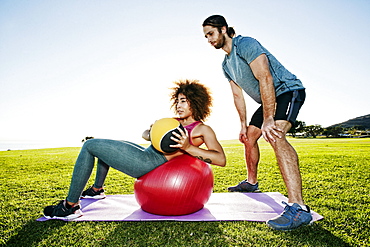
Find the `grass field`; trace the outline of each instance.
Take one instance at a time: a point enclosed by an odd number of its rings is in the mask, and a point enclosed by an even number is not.
[[[0,214],[0,245],[5,246],[211,246],[370,246],[370,139],[289,139],[299,154],[305,201],[315,211],[324,216],[323,220],[316,222],[312,225],[290,232],[280,232],[269,229],[264,223],[252,222],[77,222],[66,222],[53,220],[44,222],[36,222],[45,206],[53,204],[66,197],[74,163],[80,148],[65,148],[0,152],[1,193]],[[245,169],[242,146],[236,141],[223,141],[228,163],[226,167],[213,167],[215,178],[214,193],[226,192],[226,188],[245,178]],[[263,192],[276,191],[286,195],[286,191],[271,148],[263,141],[259,141],[262,153],[259,169],[260,188]],[[134,179],[112,169],[109,173],[106,182],[107,194],[132,194]]]

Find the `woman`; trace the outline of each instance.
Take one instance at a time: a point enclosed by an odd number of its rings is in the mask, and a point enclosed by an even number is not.
[[[212,128],[202,123],[209,116],[212,100],[209,90],[203,85],[196,80],[177,81],[171,95],[172,107],[179,117],[177,119],[185,129],[183,132],[179,127],[180,134],[173,132],[172,138],[177,144],[170,146],[178,148],[178,151],[170,154],[165,154],[158,151],[151,145],[147,148],[138,145],[127,141],[119,141],[103,139],[91,139],[85,142],[76,161],[68,195],[66,199],[61,201],[56,206],[47,206],[44,210],[44,217],[54,219],[73,219],[82,215],[79,203],[79,198],[90,198],[101,199],[105,198],[103,185],[110,166],[126,174],[135,178],[140,177],[173,158],[186,153],[211,164],[221,166],[226,166],[226,158],[223,150]],[[98,158],[97,168],[95,181],[93,186],[84,191],[83,190],[93,170],[95,157]],[[142,134],[147,140],[149,136],[149,129]],[[206,145],[207,149],[199,148],[202,143]]]

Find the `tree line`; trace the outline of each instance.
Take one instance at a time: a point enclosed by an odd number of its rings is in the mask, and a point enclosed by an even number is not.
[[[306,125],[305,122],[297,120],[294,126],[290,129],[289,133],[294,137],[298,136],[311,137],[315,138],[320,135],[325,136],[328,138],[331,137],[336,137],[334,138],[343,137],[366,136],[370,136],[370,131],[363,126],[359,125],[350,127],[334,126],[324,128],[320,125]]]

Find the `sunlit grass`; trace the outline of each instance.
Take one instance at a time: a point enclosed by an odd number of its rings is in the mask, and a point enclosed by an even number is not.
[[[55,203],[66,196],[75,160],[80,148],[67,148],[13,151],[0,151],[0,183],[2,188],[0,208],[0,244],[8,246],[189,246],[369,246],[370,228],[370,139],[289,139],[299,154],[305,201],[312,209],[325,217],[322,221],[292,232],[279,232],[271,230],[263,223],[251,222],[69,222],[55,221],[37,222],[36,219],[42,216],[42,207]],[[213,166],[215,178],[214,193],[226,192],[226,188],[237,183],[246,177],[243,147],[238,141],[222,141],[229,162],[225,168]],[[272,149],[262,139],[260,145],[262,154],[259,169],[259,179],[262,192],[277,191],[287,195]],[[133,193],[133,178],[111,169],[106,180],[107,194],[126,194]]]

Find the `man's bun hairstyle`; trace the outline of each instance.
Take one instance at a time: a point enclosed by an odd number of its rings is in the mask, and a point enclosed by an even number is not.
[[[235,31],[233,27],[228,27],[228,25],[225,18],[223,16],[219,15],[213,15],[204,20],[204,21],[202,25],[203,27],[206,26],[211,26],[216,27],[221,33],[221,28],[225,26],[227,31],[228,36],[231,38],[235,35]]]

